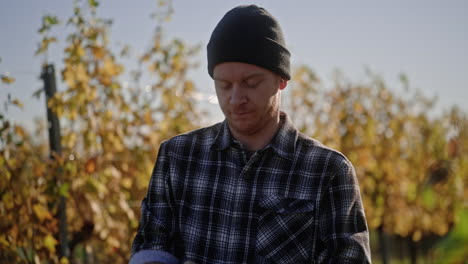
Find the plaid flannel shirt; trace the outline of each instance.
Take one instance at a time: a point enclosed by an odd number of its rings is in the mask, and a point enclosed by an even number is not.
[[[294,128],[286,114],[281,113],[281,126],[270,144],[255,153],[249,158],[241,144],[232,137],[226,121],[212,126],[177,136],[161,144],[146,198],[142,202],[140,226],[132,246],[132,253],[151,250],[168,252],[183,262],[206,263],[370,263],[368,232],[358,184],[353,166],[343,155],[303,135]]]

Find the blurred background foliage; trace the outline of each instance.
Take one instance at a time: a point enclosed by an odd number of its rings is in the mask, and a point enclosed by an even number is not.
[[[22,101],[9,97],[1,100],[4,106],[0,116],[0,215],[0,263],[128,263],[130,246],[138,224],[139,204],[145,193],[159,144],[170,137],[204,125],[209,116],[195,101],[196,87],[186,74],[194,68],[198,47],[188,45],[179,39],[166,40],[164,36],[164,23],[173,11],[170,1],[159,1],[154,17],[155,34],[148,50],[136,59],[138,69],[126,69],[121,61],[128,56],[126,47],[117,53],[111,49],[108,34],[112,21],[96,16],[97,0],[77,1],[70,18],[63,21],[55,16],[44,16],[39,32],[43,36],[36,53],[46,57],[51,43],[58,41],[53,35],[55,26],[65,26],[73,30],[66,39],[67,46],[63,52],[64,62],[60,77],[65,86],[46,103],[60,117],[62,153],[50,159],[48,143],[38,140],[47,130],[47,125],[39,121],[34,132],[9,121],[8,107],[22,107]],[[404,92],[400,94],[391,90],[379,76],[368,70],[368,80],[358,84],[348,81],[344,74],[337,72],[331,85],[326,86],[308,65],[298,65],[283,97],[283,107],[301,131],[344,153],[356,167],[371,235],[373,258],[376,263],[464,263],[467,258],[468,230],[462,223],[468,223],[467,199],[468,147],[468,114],[455,107],[437,115],[431,113],[436,101],[411,88],[407,75],[400,76]],[[67,203],[69,256],[59,256],[59,197],[66,197]],[[143,74],[149,74],[153,83],[142,92],[139,80]],[[8,89],[14,85],[14,77],[1,74],[1,85]],[[124,85],[120,77],[127,72],[134,78],[132,84]],[[40,99],[43,88],[33,94]]]

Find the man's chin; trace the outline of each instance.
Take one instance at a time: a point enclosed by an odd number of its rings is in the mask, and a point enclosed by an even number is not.
[[[234,121],[236,120],[229,122],[230,129],[234,132],[237,133],[247,135],[254,134],[256,130],[256,123],[251,121]]]

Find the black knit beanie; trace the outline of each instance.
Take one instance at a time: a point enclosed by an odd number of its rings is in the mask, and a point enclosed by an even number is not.
[[[279,75],[288,80],[290,79],[290,54],[286,47],[282,31],[278,22],[270,13],[263,8],[253,5],[239,6],[227,12],[215,28],[207,45],[208,63],[208,71],[211,77],[213,77],[213,71],[216,65],[225,62],[241,62],[256,65],[267,69]]]

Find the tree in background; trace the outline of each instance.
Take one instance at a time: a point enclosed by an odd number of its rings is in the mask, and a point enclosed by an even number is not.
[[[377,230],[381,236],[385,233],[409,238],[416,242],[430,235],[444,236],[456,223],[456,214],[463,208],[466,192],[463,187],[467,180],[468,151],[465,146],[468,135],[466,130],[467,122],[466,114],[455,108],[450,113],[440,117],[428,116],[436,101],[418,93],[410,94],[408,82],[405,76],[401,77],[406,94],[398,95],[389,90],[381,78],[369,72],[368,83],[351,83],[338,73],[331,88],[326,90],[310,68],[304,66],[297,69],[290,90],[290,100],[285,102],[291,113],[293,121],[301,131],[344,153],[355,166],[360,183],[368,223],[371,230]],[[415,253],[416,248],[412,248],[411,252]],[[381,255],[387,255],[384,250]],[[417,256],[412,256],[415,262]]]
[[[0,186],[0,214],[3,218],[0,222],[0,261],[7,263],[21,263],[32,262],[44,259],[55,258],[55,252],[56,240],[53,233],[58,232],[58,223],[48,205],[54,198],[55,189],[51,183],[51,176],[47,171],[53,171],[57,165],[47,161],[44,157],[47,157],[47,147],[43,144],[36,146],[30,136],[25,129],[18,125],[14,125],[7,117],[9,107],[15,106],[22,108],[22,103],[17,99],[13,99],[9,93],[8,98],[4,103],[4,110],[0,114],[0,173],[1,177]],[[7,76],[2,76],[2,84],[12,84],[14,79]]]
[[[172,136],[195,128],[195,122],[198,114],[192,94],[196,91],[194,85],[186,76],[187,72],[195,66],[190,62],[197,49],[188,47],[180,40],[165,41],[159,24],[151,49],[144,53],[139,60],[142,66],[146,66],[156,82],[143,92],[141,88],[131,87],[124,89],[120,79],[125,70],[118,57],[109,47],[108,30],[112,22],[97,17],[98,2],[90,0],[84,3],[78,2],[67,24],[73,31],[67,38],[67,45],[64,52],[64,66],[60,74],[66,87],[47,103],[59,117],[62,125],[62,155],[51,161],[45,152],[46,144],[35,145],[22,127],[9,128],[4,126],[2,138],[11,139],[2,146],[2,175],[7,175],[8,182],[2,181],[0,211],[7,221],[2,221],[0,243],[1,259],[17,263],[29,263],[47,261],[54,263],[70,261],[89,263],[126,263],[129,256],[130,245],[138,224],[139,203],[144,195],[160,142]],[[71,259],[57,257],[57,222],[58,198],[62,194],[68,198],[67,206]],[[58,40],[48,35],[59,20],[51,16],[45,16],[40,32],[44,37],[37,54],[47,53],[49,44]],[[169,15],[170,3],[159,2],[157,17]]]

